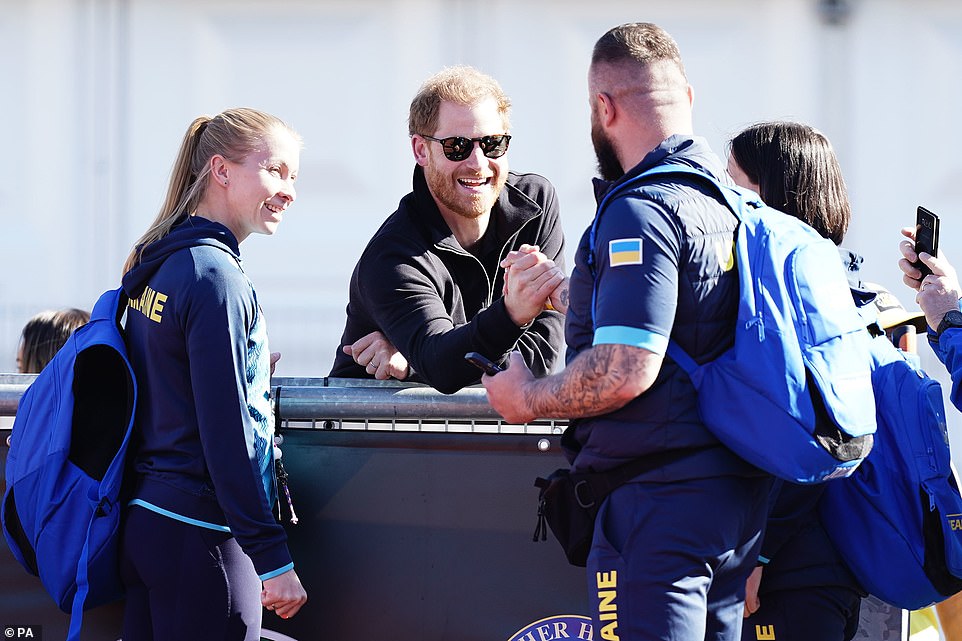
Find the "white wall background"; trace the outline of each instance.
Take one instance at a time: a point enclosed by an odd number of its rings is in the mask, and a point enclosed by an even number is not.
[[[570,254],[594,212],[589,180],[595,168],[588,132],[586,73],[592,43],[611,26],[630,20],[662,24],[679,42],[695,92],[696,129],[722,154],[729,137],[754,120],[799,119],[815,125],[831,137],[846,173],[856,217],[845,244],[865,255],[868,277],[889,286],[911,308],[915,305],[895,266],[899,227],[912,223],[919,202],[942,214],[942,246],[956,255],[962,196],[962,127],[958,126],[962,85],[962,3],[951,0],[592,0],[213,0],[0,0],[0,222],[0,371],[12,371],[20,327],[40,309],[69,306],[90,307],[100,291],[116,285],[126,252],[156,214],[183,131],[195,115],[246,105],[273,112],[293,124],[305,138],[297,202],[274,237],[252,237],[243,245],[244,260],[269,319],[272,348],[284,352],[278,375],[326,375],[343,326],[348,278],[366,240],[409,188],[413,163],[406,133],[407,107],[422,80],[446,64],[472,64],[497,77],[514,101],[511,167],[545,174],[558,188]]]

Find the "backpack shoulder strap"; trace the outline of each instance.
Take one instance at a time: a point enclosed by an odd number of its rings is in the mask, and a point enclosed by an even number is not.
[[[738,219],[742,220],[742,212],[748,209],[755,209],[764,206],[759,196],[753,192],[736,186],[721,183],[713,176],[707,172],[689,165],[672,163],[659,165],[642,173],[634,179],[624,184],[634,186],[643,181],[649,181],[655,178],[663,178],[668,177],[694,179],[712,188],[713,195],[726,205]],[[618,192],[623,190],[618,188]]]
[[[726,205],[739,221],[743,220],[743,212],[747,209],[755,209],[765,206],[759,196],[750,191],[735,186],[723,184],[707,172],[687,164],[669,163],[655,166],[630,179],[607,194],[601,201],[589,232],[588,251],[588,266],[593,278],[596,276],[594,258],[594,249],[597,231],[601,215],[611,199],[629,189],[633,189],[644,183],[666,178],[679,178],[700,181],[703,185],[710,186],[713,195]],[[699,365],[675,341],[670,339],[666,354],[690,375]],[[593,283],[591,314],[593,323],[597,288]]]
[[[672,177],[699,181],[711,188],[714,196],[729,208],[740,222],[743,218],[743,211],[759,208],[765,206],[759,196],[753,192],[731,185],[722,184],[711,174],[690,165],[674,163],[655,166],[630,179],[605,195],[599,205],[589,231],[588,248],[588,266],[593,278],[596,274],[595,270],[594,247],[598,228],[602,214],[611,200],[627,190],[635,188],[642,184],[655,181],[656,179]]]
[[[91,312],[90,320],[108,320],[112,319],[119,324],[124,312],[128,298],[122,287],[112,290],[108,290],[101,295],[95,304]]]
[[[91,531],[94,527],[96,516],[89,522],[86,535],[77,568],[77,588],[71,606],[69,627],[66,641],[80,641],[80,634],[82,627],[84,608],[89,589],[88,565],[90,558],[90,549]]]

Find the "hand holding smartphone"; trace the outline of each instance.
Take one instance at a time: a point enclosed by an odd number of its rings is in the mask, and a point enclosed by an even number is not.
[[[916,254],[926,253],[932,256],[937,256],[939,241],[939,216],[922,206],[918,206],[915,239],[915,250]],[[922,272],[922,277],[931,274],[931,270],[919,259],[912,265]]]
[[[489,375],[492,376],[503,371],[499,366],[489,359],[482,355],[476,352],[467,352],[464,357],[467,361],[474,365]]]

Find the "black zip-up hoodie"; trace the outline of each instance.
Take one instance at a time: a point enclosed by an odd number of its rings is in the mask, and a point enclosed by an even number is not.
[[[543,311],[528,328],[518,328],[507,314],[502,295],[505,271],[498,265],[507,253],[523,244],[536,245],[564,271],[564,243],[555,190],[545,178],[535,174],[510,174],[491,214],[491,219],[477,256],[462,248],[445,222],[427,186],[421,166],[414,171],[414,189],[401,200],[398,208],[372,237],[352,274],[346,326],[339,345],[349,345],[377,329],[406,357],[414,372],[409,381],[427,383],[446,394],[480,381],[481,372],[462,358],[467,351],[476,351],[501,364],[510,352],[517,349],[537,377],[550,372],[561,355],[564,316],[554,311]],[[372,377],[338,346],[331,376],[353,378]]]

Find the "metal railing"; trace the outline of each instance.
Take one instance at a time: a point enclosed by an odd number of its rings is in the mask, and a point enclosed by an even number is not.
[[[0,416],[14,416],[20,399],[26,389],[33,381],[37,376],[33,374],[0,374]]]
[[[318,377],[274,377],[272,383],[275,406],[284,427],[311,429],[353,429],[386,431],[536,434],[560,434],[566,425],[564,421],[540,420],[521,425],[507,423],[489,406],[484,388],[469,387],[452,394],[443,394],[428,386],[391,381]],[[0,416],[15,416],[19,400],[36,375],[0,374]]]

